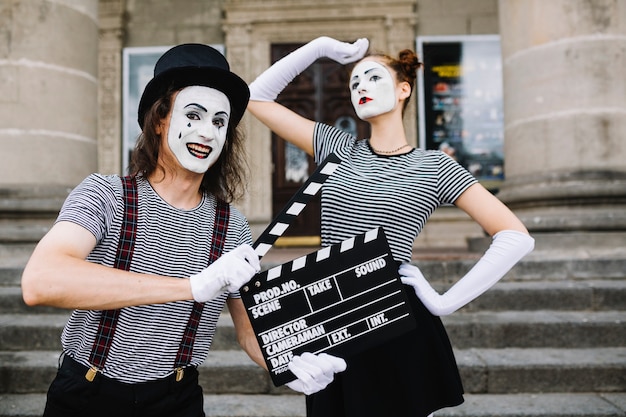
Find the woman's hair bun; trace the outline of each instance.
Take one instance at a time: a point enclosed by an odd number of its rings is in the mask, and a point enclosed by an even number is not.
[[[404,49],[399,52],[398,59],[404,72],[406,76],[410,77],[411,79],[415,79],[417,70],[423,65],[419,60],[418,57],[414,51],[409,49]]]

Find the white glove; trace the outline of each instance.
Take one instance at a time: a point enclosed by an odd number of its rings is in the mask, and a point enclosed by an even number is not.
[[[434,290],[417,267],[409,264],[400,265],[399,273],[404,284],[411,285],[415,290],[417,296],[433,315],[442,316],[450,314],[467,304],[485,292],[497,282],[521,259],[534,249],[534,238],[524,233],[511,230],[504,230],[495,234],[489,248],[472,269],[445,293],[441,295]]]
[[[290,388],[296,391],[309,395],[313,394],[323,389],[333,381],[335,373],[344,371],[346,368],[346,362],[341,358],[324,353],[317,355],[307,352],[299,356],[294,356],[288,365],[289,369],[298,379],[285,384]]]
[[[296,77],[319,58],[326,57],[342,64],[353,62],[363,57],[369,46],[369,41],[365,38],[359,39],[353,43],[342,42],[329,37],[318,37],[278,61],[260,75],[249,85],[250,93],[250,100],[263,101],[274,101],[282,90]]]
[[[190,277],[190,282],[192,294],[195,301],[200,302],[205,302],[214,298],[227,291],[232,292],[236,291],[253,277],[256,273],[260,271],[260,263],[258,255],[250,245],[246,244],[242,244],[233,250],[224,254],[209,266],[199,273]]]

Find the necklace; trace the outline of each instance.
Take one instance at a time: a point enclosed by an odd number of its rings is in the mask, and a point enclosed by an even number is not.
[[[406,147],[410,146],[409,144],[405,144],[393,150],[387,151],[379,150],[374,148],[370,142],[370,146],[376,153],[385,154],[391,154],[396,152]]]

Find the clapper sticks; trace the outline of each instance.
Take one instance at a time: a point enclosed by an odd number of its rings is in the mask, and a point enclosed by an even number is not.
[[[336,154],[331,153],[321,163],[316,170],[290,200],[283,210],[275,218],[259,237],[252,246],[260,257],[264,256],[269,250],[275,242],[286,230],[291,223],[304,209],[313,196],[320,190],[322,185],[337,168],[341,161]]]

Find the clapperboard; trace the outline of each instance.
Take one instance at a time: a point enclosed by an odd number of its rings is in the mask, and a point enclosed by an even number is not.
[[[399,278],[397,263],[393,259],[383,229],[377,228],[259,273],[241,289],[241,295],[274,384],[279,386],[296,379],[287,366],[293,356],[306,352],[317,353],[324,352],[345,358],[375,346],[391,338],[396,337],[414,328],[415,323]],[[295,217],[312,196],[311,189],[318,189],[337,167],[339,160],[333,153],[320,166],[254,244],[255,250],[262,257],[290,223],[289,217]],[[295,202],[300,209],[291,208]]]

